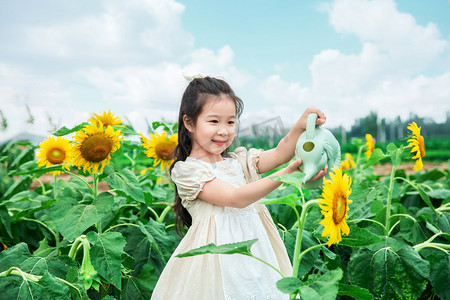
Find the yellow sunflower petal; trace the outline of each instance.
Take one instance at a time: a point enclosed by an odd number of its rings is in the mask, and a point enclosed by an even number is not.
[[[174,150],[177,145],[178,137],[177,133],[169,137],[166,131],[163,131],[162,134],[154,133],[150,133],[150,138],[145,137],[141,132],[140,134],[143,148],[146,149],[145,154],[149,157],[154,159],[153,166],[155,167],[159,165],[162,170],[168,169],[174,160]]]
[[[97,173],[98,171],[103,172],[104,167],[109,164],[111,158],[110,154],[113,153],[120,148],[120,141],[124,139],[120,131],[114,129],[112,126],[108,125],[105,128],[102,122],[98,122],[98,123],[85,126],[82,130],[78,131],[74,137],[75,142],[74,145],[74,152],[75,154],[74,163],[78,168],[82,167],[84,172],[88,171],[90,172]]]
[[[322,234],[322,236],[329,236],[328,246],[339,243],[342,240],[341,233],[348,235],[350,231],[345,219],[348,217],[347,213],[349,209],[348,204],[352,202],[348,197],[351,193],[351,178],[346,174],[342,174],[341,170],[335,167],[330,174],[331,180],[332,181],[324,179],[325,182],[322,193],[323,198],[317,199],[321,204],[318,205],[322,209],[321,211],[325,218],[320,222],[324,227]]]
[[[50,136],[49,138],[39,144],[39,148],[37,150],[36,158],[38,159],[36,162],[39,167],[49,167],[55,165],[62,165],[63,169],[69,170],[69,166],[72,162],[73,156],[73,147],[69,140],[63,137],[58,137]],[[60,171],[53,171],[52,174],[57,175],[61,173]]]

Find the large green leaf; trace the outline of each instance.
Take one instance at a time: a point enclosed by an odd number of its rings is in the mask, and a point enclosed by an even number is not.
[[[320,298],[310,298],[305,296],[306,290],[305,292],[301,286],[300,290],[300,294],[303,299],[307,300],[312,299],[331,300],[336,299],[338,292],[338,282],[342,279],[343,273],[341,269],[335,269],[337,270],[332,270],[320,276],[314,277],[313,278],[311,283],[309,283],[309,287],[315,291],[320,295]],[[308,297],[309,295],[309,289],[308,291]]]
[[[293,208],[294,209],[296,209],[297,204],[298,206],[297,202],[299,199],[299,198],[292,194],[290,194],[288,195],[280,198],[272,199],[265,199],[262,203],[267,205],[270,204],[284,204],[289,206]]]
[[[76,200],[72,198],[65,198],[59,199],[51,206],[51,216],[57,228],[62,235],[69,240],[72,241],[83,233],[86,229],[95,224],[112,208],[114,202],[112,194],[106,192],[97,196],[97,197],[92,204],[78,204]]]
[[[371,300],[373,299],[373,295],[366,289],[358,286],[351,285],[339,284],[339,288],[338,295],[342,296],[344,295],[352,297],[353,299],[362,300]]]
[[[47,272],[37,281],[31,280],[24,276],[12,275],[4,277],[0,277],[0,283],[1,299],[42,299],[47,300],[62,299],[71,299],[68,286]]]
[[[12,237],[11,228],[11,223],[10,216],[6,207],[2,206],[0,206],[0,225],[2,225],[5,229],[7,233],[10,237]]]
[[[366,288],[378,299],[417,299],[425,289],[430,272],[429,263],[421,258],[419,254],[410,246],[404,246],[400,247],[393,241],[387,239],[385,243],[380,243],[377,247],[365,248],[360,248],[352,254],[348,267],[349,277],[352,284]]]
[[[157,282],[158,278],[155,274],[155,268],[149,264],[145,264],[142,269],[142,271],[138,277],[128,276],[124,277],[122,287],[121,295],[121,299],[126,300],[145,300],[149,299],[155,286]]]
[[[339,241],[339,245],[341,245],[353,247],[358,247],[367,246],[373,244],[380,243],[382,240],[378,235],[374,234],[366,229],[357,227],[358,226],[351,226],[350,228],[350,232],[348,236],[342,236],[342,239],[340,243]]]
[[[0,253],[0,272],[6,271],[7,270],[12,267],[16,267],[18,266],[24,261],[30,257],[31,257],[27,244],[23,243],[19,243],[1,252]]]
[[[117,287],[119,289],[121,289],[121,258],[126,242],[124,237],[119,232],[108,232],[100,235],[95,232],[89,231],[86,236],[92,246],[90,250],[91,262],[97,272],[102,276],[110,283]]]
[[[391,159],[392,164],[397,167],[400,165],[402,156],[403,149],[402,145],[399,149],[394,143],[389,143],[386,148],[387,152]]]
[[[341,269],[335,269],[337,270],[332,270],[322,275],[311,275],[309,280],[305,283],[297,278],[290,277],[284,278],[278,281],[277,284],[278,289],[283,292],[293,294],[299,291],[302,300],[332,300],[336,299],[338,292],[339,288],[338,283],[342,279],[343,273]]]
[[[137,202],[145,203],[145,198],[136,176],[133,172],[128,169],[123,169],[119,172],[111,172],[108,177],[105,178],[105,180],[109,185],[110,188],[123,192],[126,195],[132,200],[139,201]]]
[[[278,289],[282,292],[287,294],[291,294],[298,293],[299,289],[299,287],[303,284],[301,280],[299,278],[293,277],[287,277],[280,279],[276,284]]]
[[[370,157],[366,162],[364,165],[364,168],[366,168],[375,164],[381,160],[388,157],[388,155],[383,153],[384,152],[380,149],[379,148],[375,148]]]
[[[252,255],[250,251],[251,246],[258,240],[256,239],[240,242],[221,245],[218,246],[212,243],[195,249],[190,250],[187,252],[178,255],[175,257],[187,257],[206,254],[240,254],[247,255],[251,256]]]
[[[437,295],[442,299],[450,299],[450,254],[441,251],[435,250],[425,257],[430,263],[431,271],[430,278],[430,282],[434,289]]]
[[[138,222],[140,230],[147,238],[149,242],[151,247],[156,250],[159,255],[164,263],[166,263],[168,259],[171,255],[173,240],[165,231],[165,225],[157,222],[152,219],[150,219],[148,223],[144,225],[142,222]]]
[[[298,190],[301,190],[302,188],[302,184],[305,174],[301,172],[293,172],[295,173],[288,174],[284,174],[280,176],[277,176],[269,177],[269,179],[280,181],[285,183],[291,185],[295,186]]]
[[[5,193],[2,198],[7,199],[20,192],[28,190],[31,185],[32,181],[30,177],[25,175],[21,175],[19,178],[14,181],[14,182],[8,189]]]

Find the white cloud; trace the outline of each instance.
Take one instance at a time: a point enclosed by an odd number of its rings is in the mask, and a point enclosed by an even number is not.
[[[277,75],[266,78],[259,87],[260,93],[273,105],[271,110],[274,115],[278,114],[293,122],[308,106],[313,105],[319,107],[328,115],[327,126],[334,127],[342,125],[348,128],[352,125],[355,119],[365,116],[371,111],[377,111],[379,116],[392,119],[400,115],[404,120],[412,112],[424,117],[431,117],[440,123],[446,119],[446,111],[450,111],[450,84],[450,72],[426,77],[422,73],[431,65],[440,63],[448,58],[446,51],[449,47],[449,41],[442,38],[437,26],[431,23],[426,26],[419,25],[411,15],[399,12],[393,0],[336,0],[326,7],[331,25],[340,33],[356,35],[361,41],[362,45],[360,53],[346,54],[337,49],[326,49],[315,55],[310,65],[312,80],[312,87],[301,87],[297,82],[287,82]]]

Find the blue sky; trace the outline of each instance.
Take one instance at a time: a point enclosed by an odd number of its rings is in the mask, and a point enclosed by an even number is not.
[[[329,127],[343,126],[349,128],[355,119],[374,111],[389,120],[399,116],[404,119],[411,113],[443,122],[450,109],[450,4],[446,1],[395,0],[259,1],[142,0],[66,1],[45,0],[29,1],[1,1],[0,7],[0,109],[8,121],[8,130],[0,132],[0,141],[24,131],[47,136],[51,129],[49,116],[56,125],[70,127],[86,120],[94,112],[111,109],[123,119],[127,119],[139,130],[145,130],[146,121],[166,120],[175,121],[181,95],[187,83],[183,75],[203,74],[225,78],[245,102],[241,124],[252,124],[278,117],[286,127],[294,122],[309,105],[319,106],[327,115]],[[27,124],[27,105],[35,118],[35,124]]]

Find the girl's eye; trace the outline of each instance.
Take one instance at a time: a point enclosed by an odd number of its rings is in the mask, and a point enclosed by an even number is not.
[[[229,120],[228,124],[232,125],[236,123],[234,121],[230,121]]]
[[[218,123],[218,121],[216,120],[212,120],[209,122],[214,123]]]

